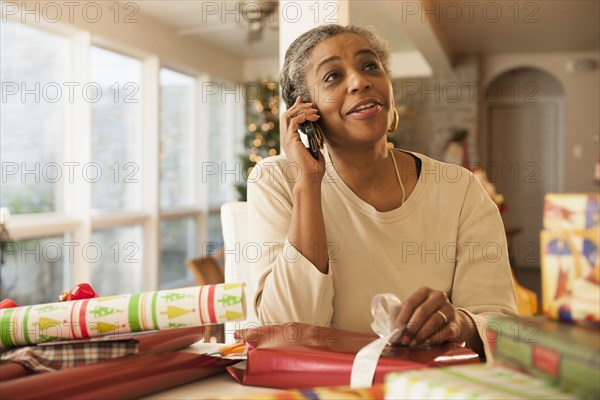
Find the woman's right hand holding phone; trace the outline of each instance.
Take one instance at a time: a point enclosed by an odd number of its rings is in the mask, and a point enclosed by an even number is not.
[[[297,172],[300,176],[295,175],[288,177],[295,180],[295,186],[299,188],[320,187],[325,170],[324,156],[319,156],[318,161],[313,157],[301,140],[299,132],[300,125],[306,121],[315,122],[319,121],[320,117],[313,103],[304,103],[300,95],[294,104],[283,113],[282,124],[282,133],[281,142],[286,156],[289,161],[295,164]]]
[[[301,124],[307,121],[317,122],[320,118],[312,103],[304,103],[299,96],[295,103],[283,113],[281,142],[286,156],[290,163],[295,164],[298,176],[289,176],[285,178],[294,180],[293,199],[293,210],[287,237],[290,243],[302,254],[322,273],[328,273],[328,265],[327,238],[321,204],[321,184],[325,170],[325,162],[322,153],[316,160],[302,142],[298,130]]]

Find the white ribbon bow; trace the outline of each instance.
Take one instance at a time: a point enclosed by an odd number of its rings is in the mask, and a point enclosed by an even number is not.
[[[372,386],[378,361],[382,352],[388,343],[394,342],[403,332],[398,329],[392,330],[394,322],[400,310],[401,302],[396,295],[387,293],[374,295],[371,304],[371,312],[374,320],[371,326],[374,332],[378,334],[380,338],[370,343],[361,349],[355,357],[352,368],[350,384],[352,388],[368,388]],[[384,300],[387,305],[387,309],[383,306]]]

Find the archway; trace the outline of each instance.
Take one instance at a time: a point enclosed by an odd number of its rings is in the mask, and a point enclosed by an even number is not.
[[[497,191],[505,196],[506,211],[503,217],[507,229],[519,232],[512,237],[510,245],[511,261],[514,267],[540,268],[540,247],[539,238],[543,225],[543,202],[545,193],[561,191],[563,164],[562,166],[563,104],[564,92],[561,83],[554,77],[541,69],[525,67],[511,70],[499,75],[487,86],[485,90],[487,138],[487,158],[489,162],[485,167],[488,177],[496,185]]]

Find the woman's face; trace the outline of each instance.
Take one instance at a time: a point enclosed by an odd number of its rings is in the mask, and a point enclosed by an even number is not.
[[[334,36],[323,41],[314,48],[309,58],[309,65],[305,77],[311,98],[321,116],[319,123],[323,129],[328,142],[335,145],[363,145],[376,143],[384,137],[393,119],[393,93],[391,83],[378,57],[367,41],[357,34],[345,33]]]

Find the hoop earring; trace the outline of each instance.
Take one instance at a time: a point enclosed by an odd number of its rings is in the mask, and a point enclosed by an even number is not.
[[[398,128],[399,120],[399,115],[397,110],[394,106],[394,118],[391,126],[390,129],[387,130],[388,134],[393,132]]]

